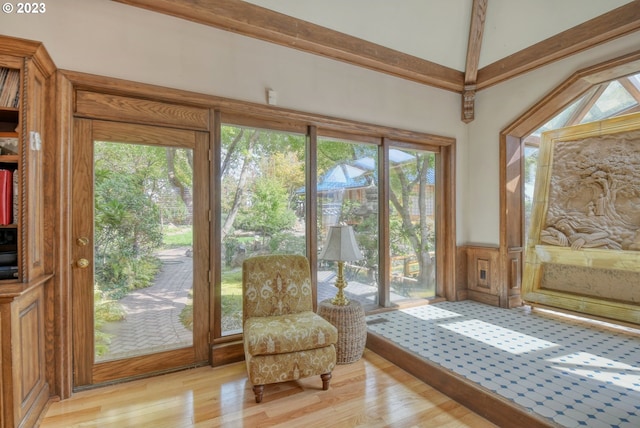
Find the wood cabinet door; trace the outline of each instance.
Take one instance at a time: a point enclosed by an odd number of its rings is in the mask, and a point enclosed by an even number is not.
[[[11,304],[12,331],[12,370],[14,375],[13,380],[13,400],[14,422],[25,423],[24,419],[32,412],[31,416],[32,420],[44,406],[48,398],[48,387],[45,370],[45,332],[44,291],[43,287],[37,286]]]
[[[23,135],[23,149],[25,153],[22,168],[24,169],[23,178],[22,219],[21,230],[24,235],[22,241],[26,248],[21,252],[25,255],[22,264],[22,280],[34,280],[45,273],[45,241],[50,231],[45,229],[45,218],[52,214],[45,211],[44,170],[45,145],[51,144],[46,138],[45,121],[47,117],[46,98],[47,84],[44,76],[30,60],[28,64],[28,109],[25,113],[27,124],[25,128],[28,132]]]

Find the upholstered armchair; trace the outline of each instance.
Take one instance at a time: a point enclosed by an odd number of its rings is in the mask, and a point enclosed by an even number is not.
[[[313,312],[312,290],[308,260],[302,255],[268,255],[249,258],[243,262],[243,333],[245,360],[249,379],[252,384],[256,402],[261,403],[265,384],[283,382],[316,375],[321,375],[324,390],[328,390],[332,371],[336,364],[336,354],[337,330],[332,324]]]

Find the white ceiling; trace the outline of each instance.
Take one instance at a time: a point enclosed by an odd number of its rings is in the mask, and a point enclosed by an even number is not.
[[[250,3],[353,36],[461,71],[465,71],[465,65],[472,5],[472,0],[244,0]],[[538,42],[632,1],[630,0],[488,0],[479,66],[481,68]]]

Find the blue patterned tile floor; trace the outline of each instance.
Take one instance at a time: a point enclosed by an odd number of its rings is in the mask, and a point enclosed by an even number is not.
[[[534,413],[549,419],[550,423],[568,427],[640,427],[640,331],[554,315],[544,311],[532,311],[527,307],[512,309],[503,309],[471,301],[444,302],[366,316],[369,330],[424,358],[464,377]]]

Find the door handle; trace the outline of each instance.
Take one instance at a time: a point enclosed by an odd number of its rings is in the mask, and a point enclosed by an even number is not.
[[[82,258],[78,260],[77,259],[76,266],[83,269],[88,267],[90,263],[88,262],[90,261],[84,258]]]

